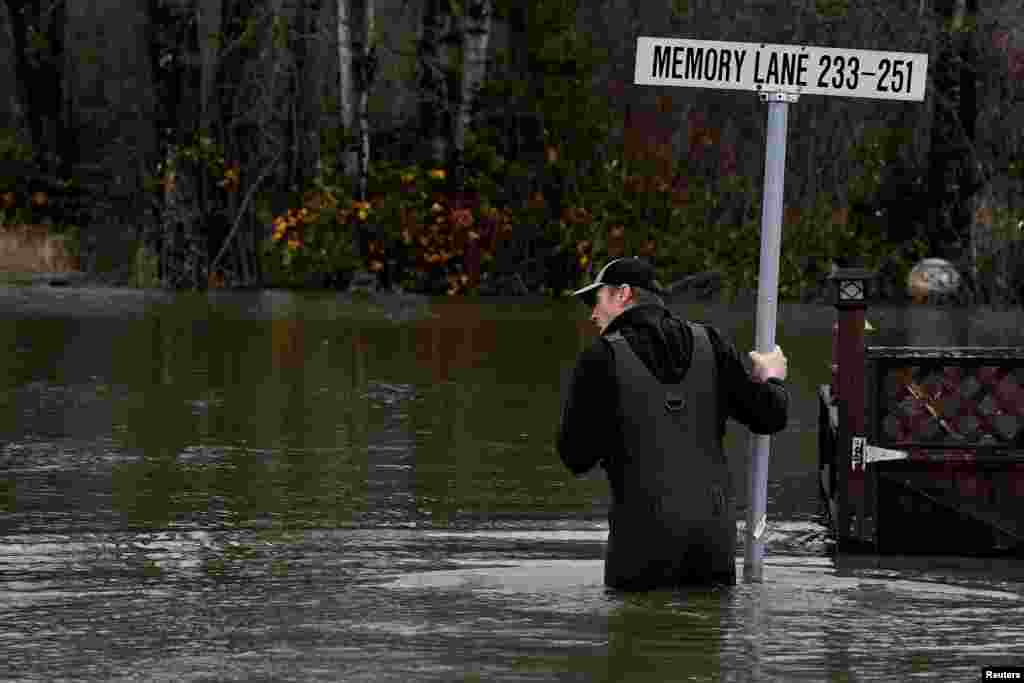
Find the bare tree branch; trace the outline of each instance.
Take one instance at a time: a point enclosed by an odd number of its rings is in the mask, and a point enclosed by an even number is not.
[[[227,250],[237,231],[252,199],[264,180],[276,167],[282,155],[283,149],[275,157],[270,164],[266,166],[261,174],[254,183],[250,186],[237,214],[232,228],[211,264],[209,271],[214,272],[219,264],[221,259]]]

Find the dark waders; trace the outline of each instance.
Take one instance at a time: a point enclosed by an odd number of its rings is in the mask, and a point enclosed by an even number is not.
[[[663,385],[640,360],[620,333],[607,336],[614,352],[620,396],[620,407],[626,451],[624,462],[614,464],[621,472],[621,488],[613,497],[605,570],[605,584],[623,590],[642,590],[691,584],[735,583],[735,512],[729,471],[718,431],[718,401],[714,352],[704,329],[691,323],[694,341],[693,362],[683,382]]]

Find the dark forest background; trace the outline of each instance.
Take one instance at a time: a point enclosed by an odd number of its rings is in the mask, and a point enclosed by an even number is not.
[[[0,212],[4,225],[41,224],[74,235],[83,269],[120,281],[179,288],[284,285],[347,286],[353,277],[424,292],[562,291],[585,279],[595,263],[626,252],[654,259],[664,283],[702,272],[732,293],[755,287],[766,108],[753,94],[631,85],[637,35],[802,44],[929,53],[929,80],[923,104],[806,96],[790,108],[781,296],[808,299],[820,296],[831,265],[864,265],[880,272],[883,295],[898,296],[909,266],[927,255],[950,259],[964,274],[968,301],[1024,301],[1024,133],[1024,9],[1019,2],[967,0],[650,0],[0,0]]]

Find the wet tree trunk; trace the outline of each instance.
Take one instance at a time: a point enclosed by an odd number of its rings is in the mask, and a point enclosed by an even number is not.
[[[319,3],[299,0],[265,0],[256,10],[246,11],[240,8],[233,18],[233,45],[230,62],[221,65],[225,75],[223,87],[231,96],[221,115],[221,124],[226,131],[226,157],[240,166],[242,180],[237,193],[229,196],[223,239],[218,241],[211,268],[223,263],[234,263],[234,280],[243,284],[257,282],[262,272],[259,249],[265,237],[265,227],[255,217],[257,194],[266,192],[271,197],[270,208],[275,215],[285,209],[289,191],[302,187],[315,171],[319,150],[319,126],[310,123],[318,114],[312,111],[308,90],[309,69],[315,68],[314,50],[304,43],[315,39],[310,27],[318,13]]]
[[[16,61],[16,52],[8,5],[4,2],[0,2],[0,134],[8,135],[23,143],[31,142],[27,129],[23,103],[23,92],[19,91],[20,82],[17,74]]]
[[[200,58],[200,127],[209,132],[219,120],[220,111],[218,94],[215,89],[220,61],[219,48],[222,39],[223,9],[223,0],[198,0],[197,17],[197,35]]]
[[[506,131],[510,138],[508,148],[510,155],[534,165],[543,161],[543,136],[544,124],[542,115],[536,108],[534,96],[542,90],[539,84],[540,76],[532,71],[531,66],[529,35],[529,19],[525,0],[516,0],[509,9],[508,28],[510,59],[510,74],[513,79],[525,83],[527,95],[516,100],[513,106],[506,109]],[[528,181],[524,176],[509,192],[510,197],[526,195],[530,189]]]
[[[291,23],[292,50],[295,57],[296,69],[294,84],[295,88],[294,97],[297,107],[296,115],[297,153],[299,167],[301,171],[301,186],[307,185],[315,175],[320,161],[321,104],[320,93],[320,83],[322,79],[322,71],[320,63],[320,42],[323,34],[318,25],[323,0],[300,0]]]
[[[223,0],[196,0],[196,30],[195,37],[199,59],[198,75],[199,85],[197,119],[199,135],[219,140],[221,117],[217,87],[220,62],[219,44],[223,20]],[[228,233],[226,224],[229,214],[220,205],[216,183],[221,179],[212,177],[202,165],[192,167],[195,172],[192,182],[197,195],[199,224],[193,227],[193,235],[197,243],[195,249],[203,255],[195,257],[197,262],[189,283],[192,287],[204,287],[211,281],[215,265],[209,261],[215,249],[222,249]],[[217,220],[209,220],[216,213]]]
[[[451,68],[450,47],[454,37],[451,30],[451,15],[449,11],[449,0],[424,0],[424,6],[417,44],[418,62],[419,119],[421,138],[426,146],[425,156],[438,166],[445,164],[449,160],[452,132],[452,84],[453,76]]]
[[[14,64],[19,98],[23,105],[36,158],[44,174],[55,176],[67,174],[70,165],[74,163],[76,148],[73,128],[68,125],[65,107],[64,77],[66,4],[47,0],[6,0],[14,51]]]
[[[149,46],[152,35],[150,8],[133,0],[81,0],[55,5],[67,49],[54,80],[66,86],[66,124],[76,133],[76,140],[63,139],[58,147],[62,156],[74,155],[74,173],[93,201],[83,241],[83,255],[89,268],[120,280],[130,275],[141,227],[149,218],[151,208],[145,189],[145,180],[155,165],[157,150],[154,80]]]
[[[933,74],[935,107],[932,123],[930,152],[928,161],[931,208],[929,224],[929,240],[932,252],[959,263],[970,251],[971,199],[981,186],[976,149],[977,91],[977,62],[973,42],[978,11],[977,0],[955,0],[936,14],[935,19],[941,26],[938,32],[940,43]]]

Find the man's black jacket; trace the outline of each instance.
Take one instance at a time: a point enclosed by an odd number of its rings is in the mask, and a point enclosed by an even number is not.
[[[639,305],[626,310],[611,322],[600,337],[579,356],[563,405],[557,447],[561,460],[574,474],[583,474],[599,463],[607,466],[609,455],[625,451],[618,410],[618,394],[614,358],[609,343],[602,338],[617,331],[622,334],[648,369],[662,382],[678,382],[684,378],[690,366],[693,348],[693,336],[688,326],[664,307],[656,305]],[[786,426],[788,415],[788,393],[783,382],[775,378],[763,383],[751,379],[735,347],[713,327],[705,326],[717,359],[719,391],[719,435],[724,436],[726,419],[732,417],[758,434],[774,434]],[[614,490],[617,484],[613,472],[608,472]]]

